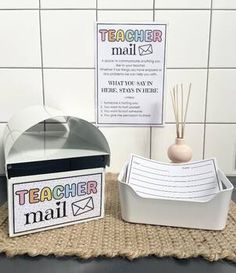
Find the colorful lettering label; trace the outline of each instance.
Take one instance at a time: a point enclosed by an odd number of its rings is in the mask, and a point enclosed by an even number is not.
[[[56,178],[47,178],[48,175],[38,175],[31,182],[29,179],[22,177],[15,182],[13,177],[9,182],[9,190],[13,200],[9,202],[11,211],[10,228],[10,235],[13,236],[31,232],[40,231],[44,229],[52,228],[98,218],[103,217],[103,193],[104,169],[94,169],[89,171],[78,171],[68,172],[61,174],[55,174]]]

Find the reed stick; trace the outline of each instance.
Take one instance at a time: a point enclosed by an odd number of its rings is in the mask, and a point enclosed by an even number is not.
[[[191,87],[192,85],[190,82],[189,87],[187,99],[185,110],[184,120],[183,129],[183,135],[185,131],[185,129],[186,121],[188,109],[189,104],[189,100],[191,91]]]
[[[184,106],[184,86],[181,82],[181,91],[179,95],[179,90],[178,85],[174,86],[171,91],[172,106],[173,108],[175,118],[176,130],[176,134],[177,138],[184,138],[185,132],[185,128],[188,110],[190,96],[191,90],[191,82],[189,85],[186,103]]]
[[[184,136],[184,131],[183,124],[184,120],[183,111],[183,85],[181,82],[181,138],[185,137]]]
[[[178,85],[176,85],[176,105],[177,119],[176,121],[177,125],[177,137],[179,138],[180,137],[179,130],[179,102],[178,89]]]
[[[176,106],[175,97],[175,86],[172,90],[171,95],[172,102],[172,106],[174,111],[175,120],[177,120]],[[176,136],[178,133],[177,122],[176,124],[175,122],[176,128]]]

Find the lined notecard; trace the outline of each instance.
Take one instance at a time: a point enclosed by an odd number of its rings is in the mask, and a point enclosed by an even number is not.
[[[141,197],[187,200],[205,201],[211,199],[215,194],[221,190],[221,183],[218,177],[217,166],[215,159],[208,159],[189,163],[179,164],[162,163],[135,155],[131,155],[127,176],[127,182]]]

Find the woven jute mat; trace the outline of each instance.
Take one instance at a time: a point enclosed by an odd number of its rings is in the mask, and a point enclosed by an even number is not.
[[[94,257],[103,256],[109,257],[122,256],[131,259],[151,255],[155,255],[160,257],[167,256],[173,256],[179,258],[187,258],[201,256],[208,260],[213,261],[221,259],[227,259],[236,262],[236,204],[232,203],[230,209],[226,228],[222,231],[209,231],[179,228],[137,224],[133,224],[122,221],[120,213],[116,177],[113,173],[106,176],[106,199],[105,218],[71,226],[23,236],[11,238],[8,237],[7,208],[4,204],[0,209],[0,252],[3,252],[10,256],[27,254],[31,256],[55,254],[57,256],[76,256],[86,259]]]

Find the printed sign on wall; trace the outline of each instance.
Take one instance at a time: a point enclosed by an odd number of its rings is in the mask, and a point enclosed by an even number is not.
[[[96,28],[96,42],[97,50],[96,67],[96,118],[97,124],[106,125],[120,125],[124,124],[137,125],[163,125],[163,112],[165,64],[166,36],[166,24],[152,23],[139,24],[129,23],[97,23]]]
[[[103,195],[104,185],[104,168],[58,173],[33,176],[12,178],[9,182],[9,198],[12,198],[9,209],[10,221],[10,236],[14,236],[43,230],[95,219],[103,217],[104,193]]]

